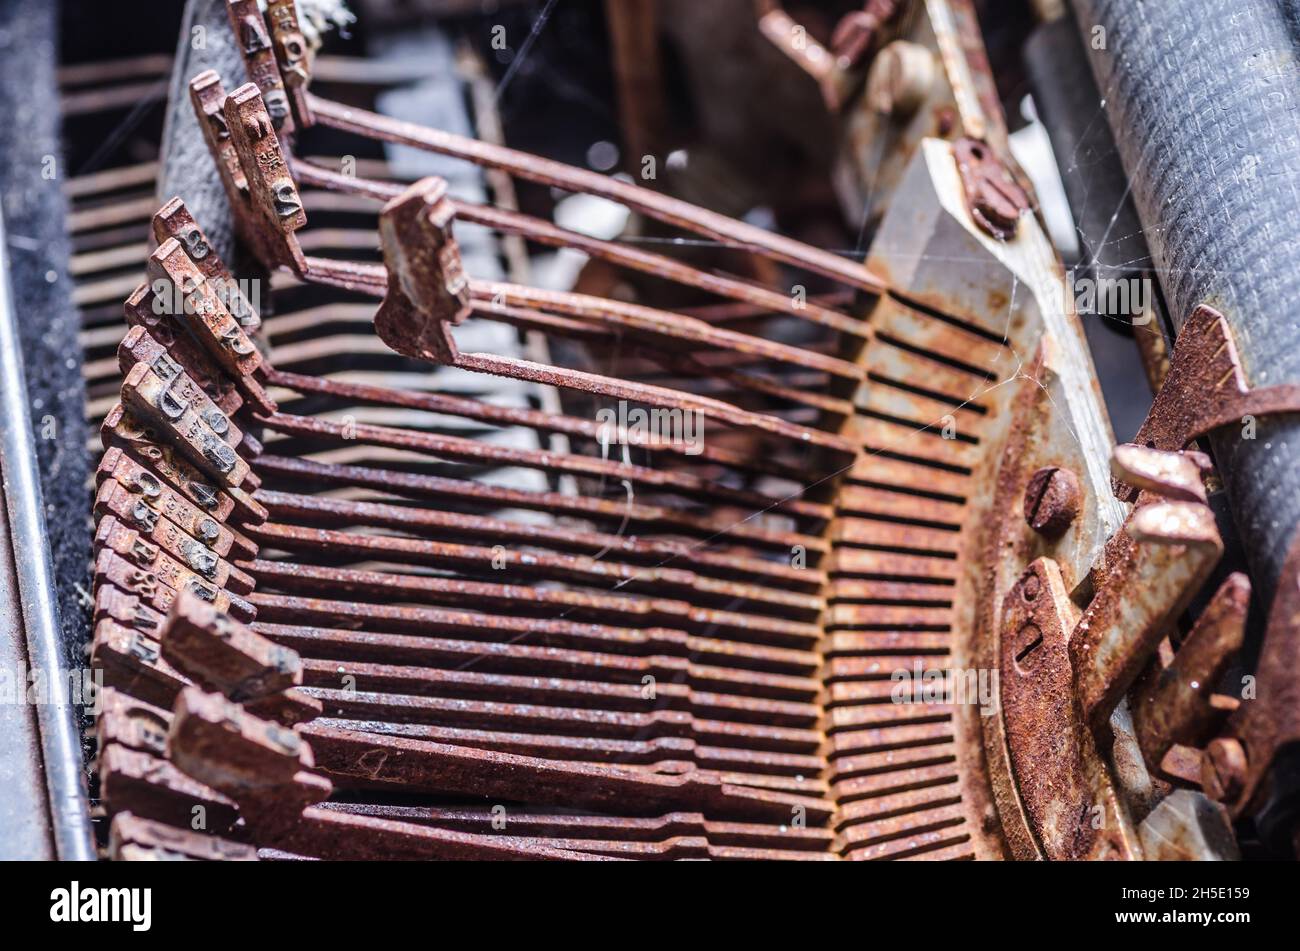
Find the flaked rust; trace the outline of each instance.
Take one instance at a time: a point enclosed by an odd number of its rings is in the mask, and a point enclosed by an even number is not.
[[[1075,703],[1074,674],[1069,647],[1075,629],[1075,614],[1055,563],[1045,557],[1031,564],[1008,594],[1002,609],[1001,665],[1001,697],[1006,733],[1019,794],[1043,856],[1056,860],[1134,857],[1119,811],[1118,801],[1080,707]]]
[[[1252,806],[1258,808],[1273,792],[1273,768],[1300,739],[1300,691],[1297,687],[1295,673],[1300,663],[1300,543],[1293,542],[1284,563],[1269,616],[1256,672],[1256,696],[1243,701],[1229,719],[1222,733],[1207,746],[1203,759],[1203,780],[1207,794],[1223,802],[1235,818],[1246,814]],[[1282,822],[1294,823],[1294,811],[1282,803]]]
[[[1251,588],[1248,578],[1243,573],[1233,573],[1222,583],[1180,646],[1171,663],[1151,673],[1147,681],[1139,685],[1132,698],[1131,707],[1137,738],[1147,762],[1154,765],[1162,763],[1169,748],[1176,744],[1196,747],[1202,745],[1224,715],[1211,703],[1211,695],[1243,642]]]
[[[1199,305],[1188,317],[1177,338],[1166,377],[1142,426],[1133,440],[1135,444],[1168,451],[1184,450],[1193,441],[1218,428],[1241,424],[1245,417],[1300,412],[1300,385],[1290,384],[1251,388],[1247,385],[1230,328],[1221,313],[1206,305]],[[1136,495],[1136,488],[1116,482],[1116,494],[1129,501]]]
[[[447,185],[443,179],[422,179],[385,205],[379,219],[379,233],[388,275],[387,293],[375,316],[376,333],[395,351],[443,363],[455,363],[458,354],[449,327],[462,323],[471,311],[468,284],[451,229],[455,211],[446,197]]]
[[[276,645],[247,629],[236,619],[213,605],[186,592],[182,592],[173,603],[161,639],[164,658],[189,676],[241,703],[261,699],[271,694],[286,691],[302,683],[302,659],[292,650]]]
[[[1057,467],[1045,467],[1036,471],[1030,479],[1025,492],[1024,510],[1027,523],[1038,533],[1051,538],[1059,537],[1078,515],[1081,502],[1078,478],[1068,469]]]
[[[1103,726],[1154,653],[1163,633],[1178,617],[1207,578],[1222,554],[1222,543],[1209,508],[1199,503],[1169,502],[1141,498],[1122,531],[1110,540],[1091,576],[1096,592],[1079,622],[1079,635],[1071,640],[1070,649],[1076,673],[1076,690],[1086,717],[1094,726]]]
[[[1141,751],[1164,760],[1204,737],[1219,715],[1188,680],[1212,679],[1236,641],[1244,592],[1234,581],[1165,668],[1154,654],[1222,549],[1203,492],[1204,460],[1121,446],[1113,471],[1147,493],[1099,557],[1097,469],[1029,423],[1053,406],[1055,364],[1005,287],[982,288],[981,304],[898,288],[852,261],[616,179],[331,102],[306,92],[311,61],[289,3],[271,2],[265,18],[247,2],[231,8],[252,81],[227,95],[214,73],[197,77],[190,90],[244,241],[263,264],[309,284],[351,292],[391,350],[560,400],[504,406],[482,396],[384,386],[354,375],[279,372],[253,339],[259,315],[213,291],[231,277],[182,203],[171,200],[156,217],[151,279],[127,304],[133,330],[120,355],[128,381],[103,433],[93,656],[114,694],[100,722],[107,812],[117,824],[120,856],[218,857],[222,850],[167,831],[189,803],[210,804],[222,818],[212,829],[285,854],[325,858],[905,858],[1040,854],[1055,858],[1140,856],[1123,775],[1143,758],[1110,734],[1110,717],[1130,694]],[[294,158],[291,129],[313,125],[449,155],[551,187],[598,196],[749,257],[744,277],[706,270],[617,241],[593,239],[518,212],[452,199],[438,178],[406,187],[333,173]],[[672,309],[598,293],[563,293],[465,273],[453,233],[456,217],[727,301]],[[976,616],[999,627],[987,666],[1002,674],[998,738],[983,751],[973,714],[947,699],[900,702],[893,696],[897,670],[942,673],[977,659],[963,639]],[[1031,200],[985,142],[962,140],[950,155],[978,226],[1017,250]],[[302,184],[375,203],[382,263],[304,254]],[[699,451],[662,439],[626,446],[627,426],[603,427],[582,414],[613,401],[702,417],[711,434]],[[858,71],[896,5],[875,0],[833,42],[832,70]],[[470,320],[499,322],[549,344],[520,356],[460,350],[452,329]],[[818,274],[839,289],[805,299],[773,284],[780,264]],[[964,604],[986,570],[999,604]],[[497,471],[527,471],[528,488],[492,478]],[[553,353],[578,348],[584,359],[557,366]],[[181,301],[181,315],[154,307],[162,294]],[[869,321],[852,294],[878,297]],[[310,361],[338,354],[313,343]]]
[[[208,281],[216,283],[223,289],[225,304],[247,334],[257,333],[261,326],[260,317],[228,268],[221,259],[181,199],[173,198],[155,214],[152,223],[154,239],[161,244],[169,238],[177,239],[187,255]]]
[[[266,101],[269,121],[280,134],[289,135],[295,128],[290,102],[281,73],[281,68],[267,23],[254,0],[228,0],[227,11],[234,37],[250,78]],[[272,22],[280,26],[282,40],[286,38],[283,17],[274,15]],[[267,8],[274,13],[283,14],[283,4],[277,3]]]
[[[1021,215],[1031,208],[1030,197],[985,142],[971,138],[961,138],[954,145],[954,152],[969,208],[973,219],[982,229],[999,240],[1007,241],[1015,237]]]
[[[114,817],[109,830],[109,853],[114,859],[129,861],[258,861],[257,848],[251,845],[176,827],[123,812]]]

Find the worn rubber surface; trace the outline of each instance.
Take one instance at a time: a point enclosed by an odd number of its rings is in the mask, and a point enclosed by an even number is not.
[[[160,205],[174,197],[181,197],[197,220],[203,222],[204,232],[224,261],[236,260],[233,227],[226,196],[211,159],[189,97],[188,84],[191,78],[208,69],[214,69],[220,74],[227,91],[236,88],[247,80],[242,58],[236,46],[223,0],[188,0],[177,46],[168,97],[167,117],[162,140],[157,197]]]
[[[1127,0],[1076,0],[1075,11],[1139,212],[1173,317],[1179,324],[1199,302],[1223,311],[1233,330],[1247,378],[1255,386],[1300,381],[1300,324],[1295,313],[1300,294],[1300,173],[1297,136],[1300,128],[1300,3],[1290,0],[1166,0],[1156,3]],[[1260,593],[1269,600],[1300,514],[1300,420],[1260,419],[1255,440],[1243,439],[1240,429],[1221,430],[1212,441]]]
[[[0,185],[12,268],[10,276],[23,352],[31,418],[39,464],[64,643],[68,667],[82,667],[80,649],[87,639],[89,616],[80,592],[89,592],[90,530],[87,509],[88,458],[86,453],[85,402],[78,313],[72,299],[73,283],[67,271],[72,249],[67,230],[67,205],[61,188],[69,173],[61,150],[57,82],[57,5],[41,0],[14,0],[0,4],[0,109],[5,128],[0,137]]]

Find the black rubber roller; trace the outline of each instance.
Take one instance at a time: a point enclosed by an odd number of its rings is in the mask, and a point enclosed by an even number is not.
[[[1300,381],[1300,0],[1075,0],[1074,9],[1109,120],[1174,322],[1178,326],[1198,303],[1207,303],[1224,313],[1233,331],[1248,380],[1253,387]],[[1221,429],[1210,439],[1262,603],[1270,604],[1285,555],[1300,520],[1300,416],[1259,419],[1254,439],[1243,438],[1244,426]]]

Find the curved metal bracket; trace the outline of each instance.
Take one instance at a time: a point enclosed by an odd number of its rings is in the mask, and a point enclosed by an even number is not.
[[[1300,413],[1300,385],[1290,384],[1251,389],[1246,382],[1231,331],[1223,315],[1209,306],[1201,305],[1190,315],[1178,336],[1171,359],[1169,372],[1144,423],[1134,439],[1135,444],[1175,453],[1214,429],[1240,422],[1244,417],[1288,413]],[[1130,501],[1137,497],[1137,489],[1117,481],[1114,489],[1119,498]]]

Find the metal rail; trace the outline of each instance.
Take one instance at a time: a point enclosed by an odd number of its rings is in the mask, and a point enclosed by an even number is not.
[[[3,221],[0,217],[0,332],[0,465],[12,547],[29,667],[47,673],[63,668],[51,554],[48,542],[21,350],[9,284],[9,262]],[[76,719],[67,698],[53,694],[36,708],[41,758],[49,800],[48,819],[56,855],[60,860],[90,860],[95,858]],[[51,683],[62,683],[62,678],[51,676]]]

